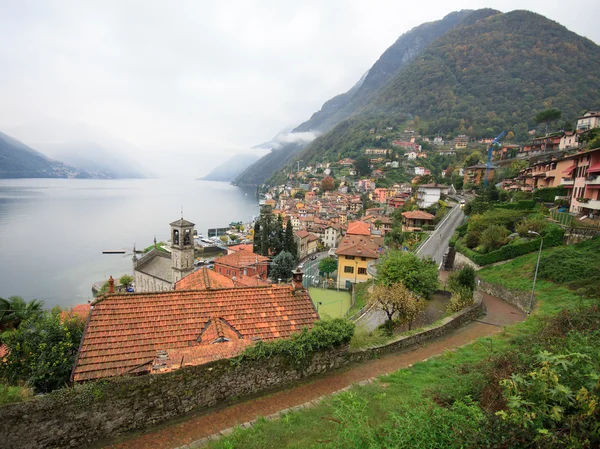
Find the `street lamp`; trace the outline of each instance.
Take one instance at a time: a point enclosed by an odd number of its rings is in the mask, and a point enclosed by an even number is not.
[[[527,314],[531,313],[534,296],[535,287],[536,283],[539,266],[541,255],[542,248],[543,244],[543,240],[542,236],[538,233],[534,231],[529,230],[527,234],[534,234],[540,237],[540,247],[535,271],[533,284],[530,301],[528,310]]]

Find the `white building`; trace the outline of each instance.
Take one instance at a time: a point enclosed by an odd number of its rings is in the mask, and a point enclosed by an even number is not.
[[[428,170],[423,167],[417,166],[419,167],[414,167],[414,171],[415,175],[420,176],[422,176],[426,174],[429,170]]]
[[[559,144],[559,150],[562,150],[570,148],[576,148],[580,145],[579,144],[576,132],[565,132],[561,138]]]
[[[342,227],[339,225],[330,225],[325,229],[325,233],[322,239],[325,246],[332,248],[336,248],[341,240],[343,232],[342,231]]]
[[[409,151],[411,152],[406,153],[406,157],[410,160],[411,159],[417,159],[418,156],[418,152],[414,151]]]
[[[425,184],[420,186],[417,191],[417,204],[420,209],[424,209],[436,203],[440,200],[442,194],[448,194],[449,187],[444,185],[438,184]]]
[[[577,131],[586,131],[595,128],[600,127],[600,112],[596,111],[588,111],[583,116],[578,118],[577,125]]]

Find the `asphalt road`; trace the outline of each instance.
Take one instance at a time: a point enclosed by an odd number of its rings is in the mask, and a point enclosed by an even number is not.
[[[304,272],[303,283],[304,287],[314,286],[318,283],[320,279],[319,275],[319,271],[318,267],[320,260],[328,256],[328,252],[326,251],[324,252],[314,253],[307,259],[299,265],[302,265],[301,270]],[[317,255],[317,260],[310,260],[310,257]]]
[[[440,224],[435,231],[432,232],[427,240],[415,253],[421,258],[430,257],[440,265],[447,250],[449,241],[456,228],[461,225],[464,219],[464,214],[458,203],[448,214]],[[355,324],[360,325],[371,331],[384,323],[387,317],[381,310],[371,309],[359,318]]]

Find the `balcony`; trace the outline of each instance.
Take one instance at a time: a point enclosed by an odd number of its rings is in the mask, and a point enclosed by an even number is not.
[[[596,175],[598,176],[591,176],[586,178],[586,185],[600,185],[600,175]]]
[[[574,185],[574,179],[568,178],[562,178],[560,184],[563,185],[570,185],[570,186]]]
[[[591,200],[586,203],[579,203],[579,206],[582,208],[596,210],[600,210],[600,200]]]

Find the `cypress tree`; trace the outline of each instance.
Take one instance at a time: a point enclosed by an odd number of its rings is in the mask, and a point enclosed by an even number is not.
[[[288,252],[293,255],[296,260],[297,258],[297,248],[296,243],[294,239],[294,234],[291,222],[291,218],[287,223],[285,233],[285,239],[284,250]]]

